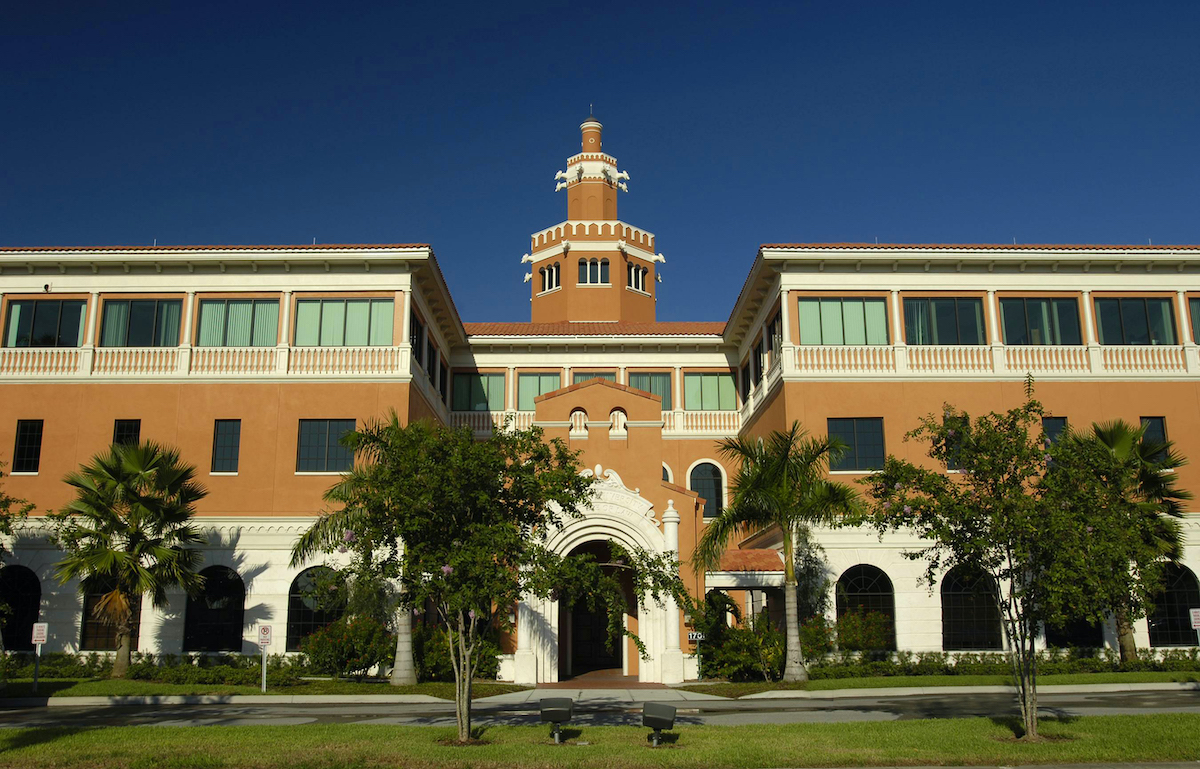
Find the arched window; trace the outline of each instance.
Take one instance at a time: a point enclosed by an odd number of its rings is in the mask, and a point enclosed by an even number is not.
[[[540,278],[541,291],[544,292],[548,289],[547,279],[547,272],[545,268],[542,268],[539,270]]]
[[[607,258],[600,260],[600,265],[599,282],[602,284],[607,284],[610,282],[609,277],[609,260]]]
[[[244,623],[245,586],[237,572],[225,566],[211,566],[200,572],[205,579],[203,591],[198,597],[189,597],[186,605],[183,650],[187,652],[241,651]]]
[[[941,583],[943,650],[998,650],[1002,648],[1002,628],[996,586],[991,577],[979,571],[960,565],[950,570]]]
[[[836,607],[838,622],[838,643],[840,648],[851,650],[892,650],[896,649],[895,634],[895,603],[892,583],[883,570],[871,565],[861,564],[852,567],[842,574],[836,585]]]
[[[560,269],[560,263],[555,262],[550,272],[550,289],[554,289],[559,288],[561,284]]]
[[[720,469],[712,463],[705,462],[697,465],[692,469],[689,477],[690,489],[704,499],[704,509],[703,514],[705,518],[712,518],[718,515],[723,508],[724,497],[723,490],[723,479]]]
[[[329,590],[332,585],[322,583],[331,581],[335,575],[334,570],[323,566],[310,568],[300,573],[293,581],[289,590],[286,647],[286,651],[298,651],[302,640],[312,633],[329,625],[341,617],[345,608],[332,603],[318,594],[319,589]]]
[[[578,263],[579,269],[578,284],[584,284],[588,283],[588,265],[586,260],[581,258]]]
[[[1189,609],[1200,608],[1200,588],[1194,575],[1188,568],[1168,563],[1164,570],[1163,591],[1156,596],[1154,610],[1148,616],[1150,645],[1154,647],[1173,646],[1197,646],[1196,632],[1191,628]]]
[[[599,264],[598,260],[593,258],[589,264],[589,283],[596,284],[601,283],[600,279]]]
[[[672,476],[670,468],[663,462],[662,471],[662,480],[669,483],[672,482]]]
[[[3,619],[3,630],[2,637],[5,650],[12,651],[33,651],[32,634],[33,624],[37,622],[39,617],[41,593],[40,582],[36,574],[29,568],[16,564],[0,567],[0,599],[8,608],[8,614]]]
[[[84,596],[81,633],[80,651],[98,651],[117,650],[117,627],[95,616],[95,609],[100,600],[113,589],[113,583],[100,583],[92,587]],[[132,615],[130,621],[131,625],[130,642],[132,651],[138,650],[142,596],[138,595],[131,602]]]

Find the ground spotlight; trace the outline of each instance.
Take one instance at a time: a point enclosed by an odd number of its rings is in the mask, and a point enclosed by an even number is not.
[[[663,703],[646,703],[643,708],[643,726],[652,728],[653,732],[649,737],[654,747],[659,746],[663,730],[669,730],[673,729],[676,712],[675,706]]]
[[[552,735],[556,744],[561,744],[561,726],[571,720],[573,713],[573,700],[569,698],[545,698],[540,701],[541,722],[548,722],[552,724]],[[672,716],[674,710],[672,707]]]

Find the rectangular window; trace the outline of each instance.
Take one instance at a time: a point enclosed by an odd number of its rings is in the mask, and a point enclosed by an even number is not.
[[[741,367],[741,392],[743,403],[748,399],[752,384],[750,373],[750,364],[748,362]]]
[[[759,352],[759,345],[755,344],[751,352],[749,361],[751,373],[751,381],[754,385],[761,381],[763,372]]]
[[[1173,345],[1177,342],[1170,298],[1096,298],[1095,303],[1100,345]]]
[[[884,450],[883,418],[831,418],[827,420],[828,437],[840,439],[847,447],[841,459],[829,469],[839,471],[868,471],[883,468],[885,455]]]
[[[106,300],[104,304],[101,337],[101,347],[178,347],[182,304],[181,300]]]
[[[79,347],[83,341],[85,300],[14,300],[9,303],[5,337],[5,347]]]
[[[39,473],[43,428],[43,420],[38,420],[18,420],[16,430],[16,441],[13,454],[12,472],[19,473]]]
[[[448,399],[449,385],[448,368],[444,362],[439,361],[439,366],[438,389],[441,399],[444,404],[448,404]]]
[[[672,410],[671,374],[667,373],[629,373],[629,387],[659,396],[662,401],[662,410]]]
[[[726,373],[699,373],[684,375],[684,409],[689,410],[737,410],[733,375]]]
[[[561,373],[540,373],[520,374],[518,378],[518,410],[525,411],[533,411],[535,408],[534,399],[540,396],[555,391],[561,387]]]
[[[800,298],[799,306],[800,345],[883,345],[888,343],[886,300],[882,298]]]
[[[1082,345],[1077,303],[1074,299],[1026,298],[1002,298],[999,303],[1004,343],[1010,345]]]
[[[594,379],[601,379],[608,382],[616,383],[616,372],[603,372],[577,371],[573,373],[572,384],[579,384]]]
[[[392,344],[394,299],[305,299],[296,302],[295,342],[296,346],[387,346]]]
[[[278,336],[279,300],[202,300],[199,305],[197,340],[197,347],[260,347],[276,345]]]
[[[344,435],[355,430],[356,422],[352,419],[318,419],[314,420],[300,420],[299,428],[296,472],[346,472],[353,467],[353,452],[339,443]]]
[[[452,398],[454,411],[503,411],[505,400],[505,375],[501,373],[494,374],[456,373],[453,377]]]
[[[81,626],[80,651],[111,651],[117,648],[116,626],[105,622],[95,616],[95,607],[104,596],[111,591],[112,585],[108,584],[88,593],[84,596]],[[136,595],[131,602],[131,620],[130,643],[133,650],[138,649],[142,595]]]
[[[215,420],[211,473],[237,473],[239,464],[240,436],[240,420]]]
[[[432,336],[427,337],[425,357],[423,368],[426,372],[432,376],[436,370],[436,363],[438,359],[437,349]]]
[[[1190,317],[1193,342],[1200,344],[1200,299],[1194,298],[1188,300],[1189,313]]]
[[[1047,416],[1042,418],[1042,430],[1046,437],[1053,443],[1057,442],[1066,429],[1068,424],[1068,419],[1064,417]]]
[[[983,300],[976,298],[919,298],[903,300],[906,343],[910,345],[984,345]]]
[[[113,444],[122,445],[134,445],[140,443],[140,419],[119,419],[114,421]]]
[[[1168,439],[1165,422],[1165,417],[1157,416],[1144,416],[1140,418],[1141,425],[1144,429],[1143,440],[1150,443],[1165,444]],[[1166,458],[1166,451],[1162,450],[1154,454],[1151,459],[1156,462],[1160,462]]]
[[[424,326],[419,319],[415,311],[410,312],[409,339],[414,359],[420,364],[423,359],[424,354],[425,330]]]

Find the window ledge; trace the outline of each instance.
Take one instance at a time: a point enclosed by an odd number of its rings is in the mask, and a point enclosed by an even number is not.
[[[226,472],[210,471],[210,476],[235,477],[239,475],[238,471],[230,472]]]
[[[652,296],[649,292],[631,287],[626,285],[625,289],[633,293],[648,297]]]
[[[543,296],[551,294],[558,292],[562,290],[562,285],[555,287],[538,293],[536,296]]]
[[[343,476],[347,471],[297,471],[293,474],[296,476]]]
[[[577,283],[577,288],[611,288],[613,284],[609,283]]]
[[[882,471],[881,469],[872,469],[868,470],[830,470],[829,475],[868,475],[878,473]]]
[[[8,476],[13,477],[24,476],[29,477],[34,476],[38,476],[40,472],[27,472],[13,471],[8,473]]]

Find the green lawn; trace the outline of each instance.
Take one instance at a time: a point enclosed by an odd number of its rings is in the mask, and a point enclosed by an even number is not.
[[[771,767],[1076,763],[1164,761],[1191,761],[1200,758],[1200,716],[1187,714],[1094,717],[1042,722],[1043,742],[1028,744],[1015,740],[1012,726],[987,719],[967,719],[725,727],[680,725],[676,740],[654,750],[646,743],[647,730],[633,727],[584,727],[567,731],[568,745],[552,745],[545,727],[487,727],[480,735],[482,745],[450,746],[453,730],[441,728],[343,724],[222,727],[118,727],[83,730],[4,730],[0,735],[0,767],[165,769],[243,767],[251,769],[318,769],[337,767],[402,767],[406,769],[518,767],[640,768],[645,767],[721,767],[748,769]]]
[[[168,684],[134,680],[88,679],[40,679],[37,696],[55,697],[76,696],[251,695],[262,694],[259,686],[192,684]],[[290,686],[268,687],[268,694],[299,695],[364,695],[424,694],[449,700],[454,699],[454,684],[446,682],[430,682],[409,686],[391,686],[384,682],[371,682],[357,683],[348,681],[312,680]],[[528,687],[492,682],[476,682],[473,687],[474,698],[524,690]],[[13,679],[0,693],[0,698],[27,697],[33,696],[31,679]]]
[[[681,687],[687,690],[734,698],[770,690],[793,690],[824,691],[842,689],[873,688],[1010,685],[1012,678],[1004,675],[928,675],[825,679],[813,680],[803,684],[787,684],[778,682],[715,683]],[[1200,682],[1200,672],[1132,672],[1128,673],[1082,673],[1038,676],[1039,685],[1181,682]]]

